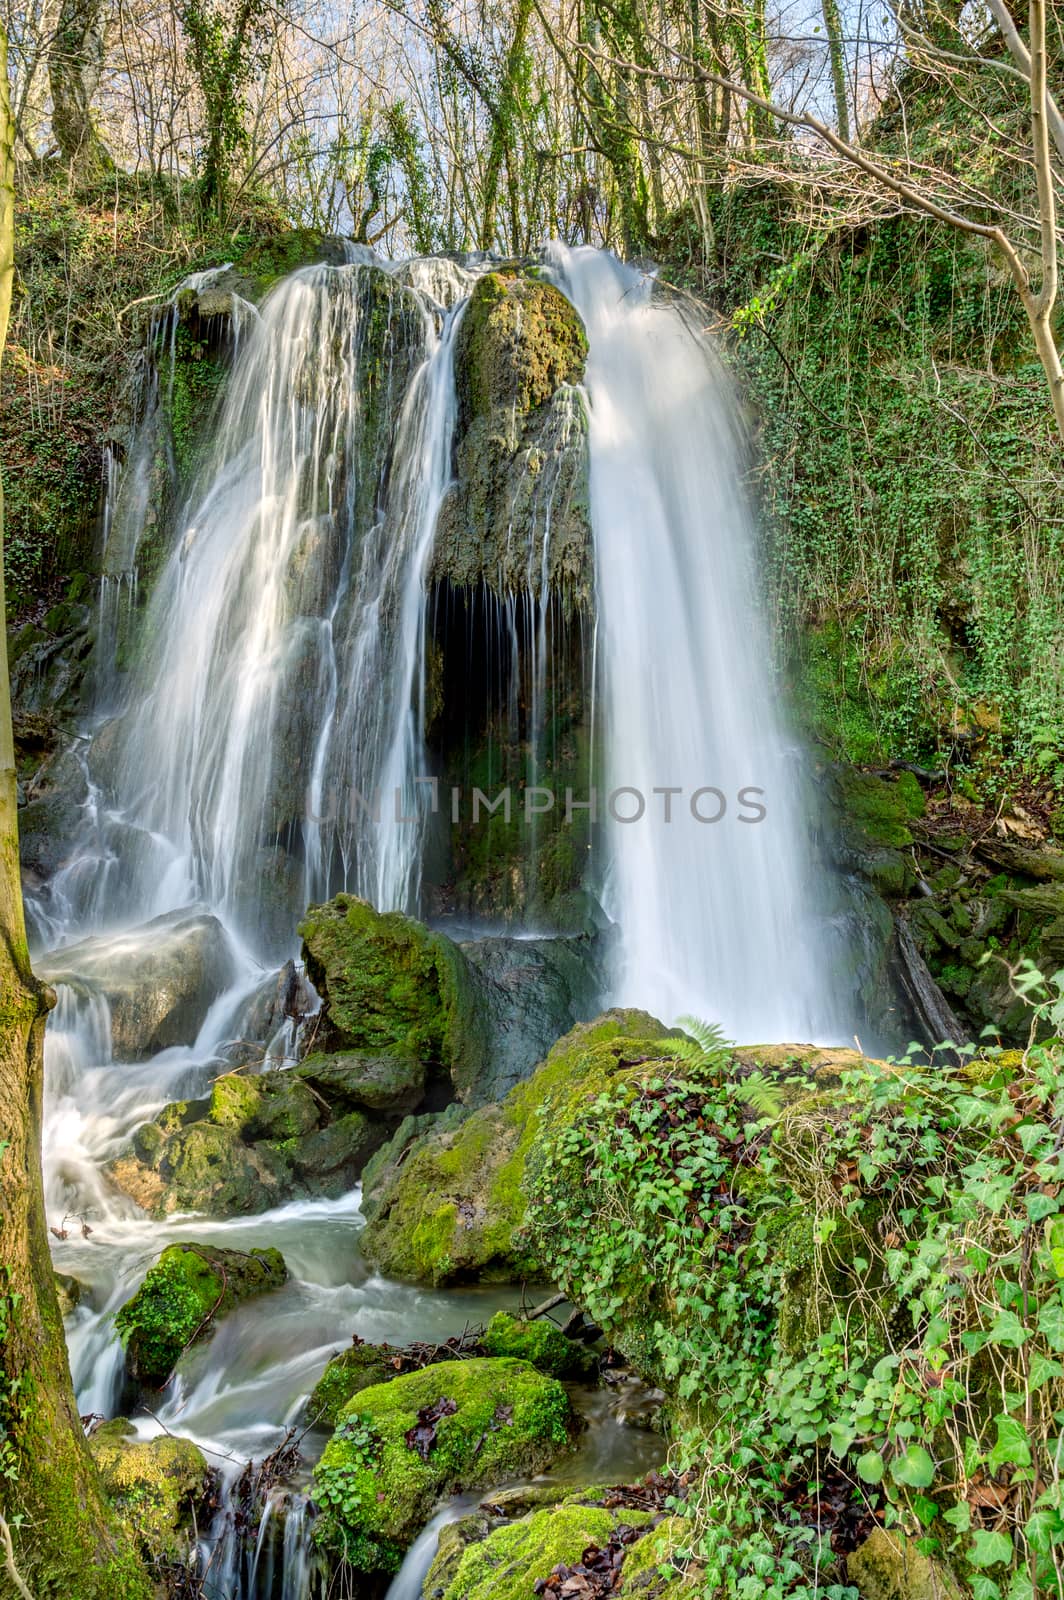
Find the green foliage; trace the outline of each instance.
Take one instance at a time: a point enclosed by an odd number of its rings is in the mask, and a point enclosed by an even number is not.
[[[859,229],[821,224],[813,238],[790,193],[767,185],[724,190],[712,198],[720,285],[733,305],[734,361],[762,418],[762,506],[771,526],[777,619],[791,642],[800,712],[837,755],[852,761],[879,761],[885,754],[927,760],[946,751],[994,767],[1003,755],[1056,770],[1064,744],[1064,681],[1060,674],[1064,580],[1058,442],[1041,368],[1033,357],[1026,320],[1012,287],[982,246],[926,219],[886,217]],[[929,119],[922,136],[931,160],[949,146],[934,100],[914,113]],[[953,138],[972,134],[960,110]],[[975,715],[992,709],[995,728]]]
[[[1064,1507],[1057,1468],[1064,1416],[1064,1053],[1056,1043],[966,1066],[864,1063],[840,1072],[830,1088],[779,1080],[787,1104],[778,1117],[757,1117],[744,1076],[650,1062],[545,1131],[528,1166],[531,1228],[559,1283],[645,1371],[675,1394],[676,1463],[695,1474],[699,1488],[675,1509],[690,1521],[689,1551],[704,1567],[707,1597],[844,1595],[816,1532],[800,1523],[786,1491],[795,1483],[815,1483],[832,1457],[881,1505],[886,1523],[912,1533],[921,1553],[973,1571],[979,1600],[1019,1596],[1030,1574],[1051,1594],[1064,1553]],[[1064,996],[1056,985],[1041,1006],[1050,1027],[1064,1026]]]

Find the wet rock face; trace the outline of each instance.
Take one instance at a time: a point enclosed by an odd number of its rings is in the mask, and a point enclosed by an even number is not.
[[[590,605],[593,570],[587,500],[586,426],[582,400],[574,388],[581,380],[588,348],[579,314],[553,285],[539,279],[495,272],[483,276],[474,288],[457,337],[456,376],[459,410],[455,451],[457,484],[441,511],[431,577],[469,588],[484,583],[498,595],[538,591],[542,580],[576,607]]]
[[[232,982],[233,968],[228,942],[220,922],[209,913],[171,913],[120,936],[92,938],[42,957],[35,965],[39,976],[52,985],[62,984],[105,998],[110,1009],[113,1053],[117,1060],[142,1061],[173,1045],[192,1045],[211,1005]]]
[[[191,1344],[210,1336],[218,1319],[241,1302],[282,1286],[289,1276],[282,1256],[276,1249],[254,1250],[248,1253],[199,1244],[176,1244],[165,1249],[134,1296],[121,1308],[114,1323],[125,1344],[127,1366],[134,1380],[157,1389],[165,1383],[180,1357]]]
[[[393,1572],[437,1501],[461,1487],[468,1489],[528,1477],[542,1471],[567,1448],[579,1425],[562,1385],[518,1360],[476,1358],[441,1363],[358,1392],[347,1406],[315,1472],[314,1497],[320,1511],[314,1535],[320,1546],[356,1572]]]

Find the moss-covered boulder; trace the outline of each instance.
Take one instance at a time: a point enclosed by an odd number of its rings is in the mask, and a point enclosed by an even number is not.
[[[654,1042],[668,1033],[663,1024],[643,1012],[617,1010],[577,1027],[557,1043],[530,1079],[516,1086],[501,1104],[481,1107],[456,1125],[450,1118],[404,1144],[401,1133],[373,1167],[370,1184],[372,1214],[362,1237],[364,1254],[383,1272],[391,1276],[441,1284],[466,1281],[519,1281],[550,1276],[548,1260],[522,1235],[525,1205],[522,1188],[525,1160],[545,1116],[554,1117],[572,1096],[602,1088],[634,1057],[659,1053]]]
[[[247,1253],[213,1246],[190,1243],[167,1246],[133,1297],[120,1309],[114,1322],[125,1346],[127,1364],[132,1377],[148,1386],[162,1387],[181,1355],[191,1344],[209,1336],[218,1320],[239,1303],[282,1286],[288,1275],[283,1258],[277,1249],[255,1250]]]
[[[402,1354],[393,1347],[364,1342],[356,1336],[351,1346],[331,1358],[309,1397],[307,1404],[307,1417],[314,1426],[334,1428],[347,1404],[363,1390],[391,1380],[402,1367]]]
[[[532,1321],[520,1320],[500,1311],[493,1316],[484,1334],[483,1345],[489,1356],[521,1358],[542,1372],[561,1379],[574,1380],[590,1380],[598,1374],[598,1359],[587,1347],[565,1336],[553,1323],[542,1317]]]
[[[441,1531],[437,1552],[422,1591],[441,1600],[525,1600],[553,1578],[560,1593],[598,1593],[603,1576],[609,1578],[611,1594],[654,1600],[698,1592],[696,1572],[686,1575],[678,1558],[690,1526],[678,1517],[659,1519],[645,1509],[620,1505],[617,1493],[591,1489],[567,1496],[562,1486],[545,1486],[540,1492],[519,1491],[492,1499],[480,1510]]]
[[[106,1171],[113,1184],[155,1218],[188,1211],[223,1217],[254,1213],[269,1209],[298,1190],[292,1168],[283,1151],[270,1142],[245,1145],[238,1130],[212,1122],[201,1107],[178,1101],[135,1132],[130,1149],[114,1160]]]
[[[164,1434],[148,1440],[138,1439],[132,1424],[120,1418],[102,1425],[90,1437],[89,1445],[120,1528],[149,1561],[176,1562],[187,1560],[195,1534],[197,1510],[207,1495],[213,1476],[202,1453],[191,1440]]]
[[[307,971],[323,1000],[325,1041],[331,1049],[423,1062],[429,1074],[449,1074],[459,1093],[477,1078],[488,1049],[487,1040],[475,1007],[473,985],[466,960],[453,942],[398,913],[379,913],[366,902],[343,893],[324,905],[310,907],[299,929]]]
[[[578,1424],[563,1386],[523,1362],[501,1359],[475,1358],[436,1365],[361,1391],[349,1403],[315,1471],[313,1495],[320,1510],[314,1535],[320,1545],[357,1572],[395,1571],[403,1554],[439,1499],[461,1488],[470,1489],[541,1473],[569,1445]]]
[[[422,1100],[425,1088],[426,1070],[424,1062],[415,1056],[390,1053],[342,1052],[330,1055],[316,1053],[306,1058],[294,1071],[297,1078],[333,1104],[342,1102],[353,1108],[359,1107],[375,1111],[411,1112]]]
[[[960,1600],[962,1592],[960,1584],[944,1564],[919,1552],[914,1543],[899,1529],[878,1529],[847,1559],[849,1581],[857,1586],[862,1600]]]
[[[316,1067],[304,1078],[296,1069],[226,1073],[215,1079],[209,1100],[175,1103],[135,1131],[130,1149],[109,1165],[108,1174],[114,1184],[156,1217],[188,1210],[224,1216],[256,1213],[296,1196],[339,1196],[355,1186],[367,1161],[393,1133],[398,1117],[355,1109],[342,1072],[331,1082],[329,1072]]]
[[[558,289],[542,278],[497,270],[478,279],[457,334],[455,364],[459,409],[456,437],[456,486],[441,510],[431,576],[469,590],[484,586],[503,595],[535,587],[544,568],[551,592],[580,607],[590,605],[593,572],[587,490],[586,426],[582,400],[576,389],[583,375],[588,343],[580,317]]]

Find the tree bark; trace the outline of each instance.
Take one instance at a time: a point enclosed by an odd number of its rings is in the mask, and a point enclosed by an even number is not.
[[[840,136],[845,142],[850,140],[850,126],[845,54],[841,17],[838,0],[820,0],[827,38],[837,125]]]
[[[111,168],[111,159],[93,121],[91,107],[98,85],[104,57],[104,0],[62,0],[57,30],[49,54],[49,72],[52,97],[52,131],[63,159],[76,179],[83,180]]]
[[[41,1168],[44,1025],[54,995],[30,971],[19,872],[16,782],[3,600],[0,580],[0,1126],[4,1142],[0,1147],[0,1420],[0,1513],[11,1536],[16,1569],[37,1600],[52,1596],[88,1600],[147,1600],[153,1591],[135,1555],[119,1543],[78,1418],[48,1245]],[[6,336],[13,278],[14,134],[8,89],[6,36],[0,28],[0,352]],[[0,1593],[19,1591],[8,1561],[6,1591],[0,1576]],[[0,558],[2,554],[2,501],[0,497]]]

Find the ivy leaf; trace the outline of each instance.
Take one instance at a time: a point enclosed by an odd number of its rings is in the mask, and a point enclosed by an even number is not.
[[[855,1431],[853,1427],[837,1421],[829,1427],[830,1446],[833,1453],[840,1458],[846,1455],[854,1441]]]
[[[987,1568],[998,1564],[1010,1562],[1013,1556],[1013,1543],[1010,1535],[995,1531],[979,1530],[973,1536],[969,1552],[969,1560],[976,1568]]]
[[[970,1531],[971,1523],[971,1505],[966,1501],[960,1501],[943,1513],[943,1521],[961,1533],[966,1533]]]
[[[891,1464],[891,1474],[895,1482],[902,1486],[920,1489],[930,1487],[935,1477],[935,1463],[925,1447],[913,1444],[905,1453]]]
[[[1030,1466],[1031,1454],[1025,1429],[1019,1421],[1006,1415],[999,1415],[994,1419],[997,1432],[997,1440],[989,1454],[988,1463],[991,1474],[995,1474],[1005,1465]]]
[[[1019,1348],[1027,1341],[1029,1334],[1016,1314],[1012,1311],[1002,1310],[998,1314],[994,1323],[989,1331],[988,1342],[1001,1346]]]
[[[1051,1301],[1040,1308],[1038,1319],[1038,1327],[1053,1351],[1057,1353],[1064,1353],[1064,1305],[1059,1301]]]
[[[882,1456],[878,1451],[870,1450],[859,1457],[856,1463],[856,1469],[858,1474],[863,1481],[870,1484],[877,1484],[881,1482],[884,1474],[884,1465]]]

